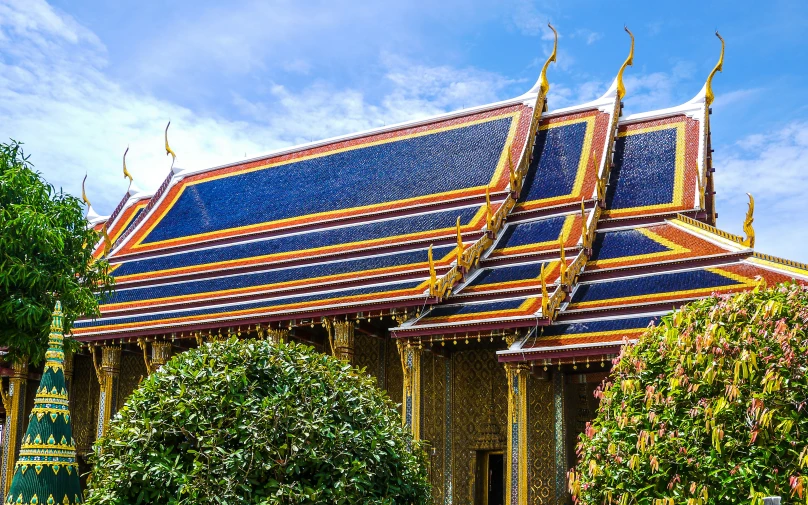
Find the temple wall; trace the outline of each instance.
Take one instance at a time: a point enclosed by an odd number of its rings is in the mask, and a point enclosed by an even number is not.
[[[543,505],[556,503],[555,460],[555,417],[553,399],[554,394],[552,382],[529,376],[527,384],[528,432],[528,504],[533,505]]]
[[[117,399],[115,409],[116,412],[121,409],[130,395],[137,387],[142,379],[148,375],[142,355],[136,352],[123,352],[121,356],[121,363]]]
[[[91,357],[86,354],[77,354],[74,358],[74,369],[71,404],[73,421],[73,435],[76,441],[77,453],[81,455],[89,453],[95,438],[95,431],[97,420],[99,388],[99,383],[94,370]]]

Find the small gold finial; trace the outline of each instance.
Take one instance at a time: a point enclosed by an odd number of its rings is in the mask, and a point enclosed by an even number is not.
[[[564,242],[565,242],[563,234],[563,229],[559,237],[560,257],[560,277],[562,284],[565,280],[566,268],[567,267],[565,255],[565,246]]]
[[[749,193],[747,193],[749,199],[748,208],[743,225],[743,229],[746,236],[745,240],[743,241],[743,245],[747,247],[753,248],[755,243],[755,232],[752,224],[754,220],[753,216],[754,210],[754,197]]]
[[[545,274],[545,263],[541,263],[540,278],[542,294],[542,316],[547,317],[548,306],[549,296],[547,290]]]
[[[541,71],[540,78],[540,96],[546,96],[547,92],[549,91],[550,87],[549,81],[547,80],[546,73],[550,63],[552,62],[556,62],[558,36],[557,32],[552,25],[548,22],[548,26],[554,34],[554,41],[553,50],[551,54],[545,63]]]
[[[493,232],[493,224],[492,220],[493,214],[490,199],[490,187],[486,187],[486,223],[488,232]]]
[[[85,176],[82,182],[82,199],[84,203],[88,206],[88,208],[92,206],[86,194],[85,185],[87,177],[86,173]]]
[[[634,37],[631,31],[624,25],[624,30],[628,33],[631,38],[631,43],[629,55],[625,61],[622,65],[618,73],[617,78],[617,84],[618,100],[622,100],[626,93],[626,90],[623,81],[623,74],[627,66],[633,66],[634,46]]]
[[[433,257],[433,246],[431,243],[428,252],[428,259],[430,278],[430,297],[435,295],[437,280],[435,267]]]
[[[458,266],[460,263],[464,249],[461,231],[460,217],[458,215],[456,223],[456,234],[457,248]]]
[[[126,165],[126,156],[128,152],[129,148],[129,146],[128,145],[123,155],[123,173],[124,177],[129,179],[130,181],[130,186],[133,182],[133,179],[131,175],[128,171]]]
[[[709,75],[706,82],[706,91],[705,102],[708,107],[713,103],[714,99],[714,94],[712,90],[712,80],[716,72],[722,71],[724,56],[725,44],[724,40],[721,36],[717,30],[714,34],[721,40],[721,50],[719,59],[717,63]]]
[[[170,119],[165,130],[165,144],[166,154],[172,156],[172,163],[171,167],[173,168],[174,163],[176,158],[176,154],[175,153],[170,147],[168,141],[167,133],[170,125]]]
[[[104,223],[102,230],[102,234],[104,241],[104,256],[107,256],[111,250],[112,244],[111,240],[109,236],[107,227],[107,223]]]

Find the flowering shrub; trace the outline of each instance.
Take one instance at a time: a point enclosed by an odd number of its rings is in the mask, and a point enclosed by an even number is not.
[[[587,427],[578,444],[579,463],[569,476],[570,491],[577,503],[597,505],[606,504],[690,505],[743,503],[762,504],[762,496],[781,495],[790,503],[808,501],[808,369],[808,288],[793,284],[783,284],[769,290],[762,286],[750,292],[701,300],[682,308],[648,330],[635,345],[626,346],[616,361],[611,377],[595,392],[601,402],[595,420]]]
[[[184,352],[144,380],[110,425],[107,435],[94,447],[97,453],[87,504],[186,504],[190,505],[223,504],[332,504],[423,505],[430,496],[422,450],[403,427],[395,406],[367,375],[353,371],[349,365],[301,345],[232,339]]]

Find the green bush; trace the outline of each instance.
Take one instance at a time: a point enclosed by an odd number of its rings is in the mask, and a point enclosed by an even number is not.
[[[418,444],[413,444],[392,401],[376,387],[373,380],[340,361],[298,344],[276,344],[266,341],[232,339],[179,354],[157,372],[148,377],[132,395],[95,448],[97,455],[89,489],[88,504],[355,504],[424,504],[429,495],[423,452]]]
[[[606,503],[663,505],[698,504],[762,503],[762,496],[781,495],[788,504],[808,500],[808,415],[808,336],[808,289],[794,284],[784,284],[771,289],[760,288],[733,296],[713,297],[693,303],[662,319],[657,327],[650,328],[636,344],[624,348],[608,381],[595,394],[602,399],[596,418],[580,437],[578,469],[570,473],[570,489],[578,503],[598,505]]]

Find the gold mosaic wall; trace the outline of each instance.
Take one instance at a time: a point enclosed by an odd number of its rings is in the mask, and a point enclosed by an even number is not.
[[[380,358],[380,354],[384,349],[384,340],[356,331],[354,338],[354,366],[358,368],[365,368],[368,375],[375,378],[378,386],[383,387],[384,383],[384,363]]]
[[[97,418],[97,412],[99,389],[99,384],[93,366],[91,357],[87,354],[77,354],[74,358],[74,373],[72,381],[72,395],[71,404],[73,423],[73,433],[79,454],[89,453],[95,437],[95,430]]]
[[[142,379],[148,376],[142,354],[139,349],[136,351],[123,351],[121,357],[121,365],[118,386],[117,404],[115,407],[115,412],[119,411],[124,405],[127,399],[137,387]]]
[[[507,385],[504,367],[498,363],[494,350],[471,350],[452,353],[452,440],[452,453],[453,497],[456,504],[474,504],[474,483],[476,448],[482,427],[493,422],[498,426],[504,442],[505,427],[507,419]],[[504,443],[501,450],[505,450]]]
[[[530,375],[527,384],[528,432],[528,501],[529,505],[543,505],[555,503],[555,450],[553,388],[552,381],[542,380]]]
[[[445,428],[446,406],[446,374],[447,358],[436,355],[424,349],[421,360],[422,374],[421,388],[422,410],[422,438],[426,445],[427,454],[429,465],[429,475],[432,488],[433,504],[444,504],[445,482],[445,449],[446,445]]]
[[[385,370],[385,387],[391,400],[397,404],[401,404],[403,393],[403,374],[401,366],[401,362],[398,350],[394,341],[387,340],[386,351],[387,360]]]

